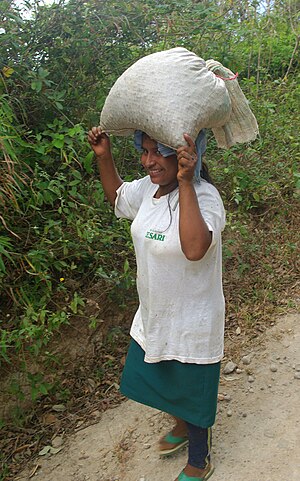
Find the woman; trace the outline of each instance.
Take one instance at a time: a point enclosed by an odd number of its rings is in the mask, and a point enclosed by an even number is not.
[[[224,315],[224,301],[221,276],[221,233],[225,224],[224,208],[218,192],[201,169],[201,181],[194,181],[203,148],[203,132],[198,137],[197,147],[189,135],[182,135],[185,143],[175,151],[157,142],[138,130],[135,136],[135,145],[141,152],[141,162],[148,175],[132,182],[123,182],[119,176],[112,157],[109,138],[97,127],[93,127],[89,133],[88,140],[96,155],[104,191],[110,203],[114,206],[116,215],[133,220],[131,229],[137,261],[137,286],[140,304],[134,318],[130,333],[132,338],[121,381],[121,392],[130,398],[168,413],[174,417],[175,423],[174,429],[159,441],[160,455],[172,454],[184,445],[189,444],[188,463],[175,481],[206,481],[214,471],[210,461],[211,441],[211,428],[215,419],[221,358],[223,353]]]

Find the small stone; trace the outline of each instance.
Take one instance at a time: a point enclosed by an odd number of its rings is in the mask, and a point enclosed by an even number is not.
[[[52,446],[55,448],[61,447],[63,444],[63,438],[61,436],[57,436],[52,439]]]
[[[242,369],[238,368],[237,367],[236,372],[238,374],[240,374],[244,371]]]
[[[295,372],[294,377],[296,379],[300,379],[300,372],[296,371],[298,372]]]
[[[225,394],[224,396],[224,400],[229,401],[231,401],[231,396],[229,394]]]
[[[253,388],[249,388],[249,392],[248,390],[249,393],[254,393],[254,392]]]
[[[253,383],[255,379],[254,378],[253,376],[249,375],[248,377],[248,381],[249,383]]]
[[[84,460],[89,459],[89,455],[85,454],[87,453],[82,453],[81,457],[80,455],[78,459],[80,460]]]
[[[229,409],[227,412],[227,416],[230,417],[232,416],[232,410]]]
[[[233,372],[236,368],[237,366],[234,362],[230,361],[225,365],[225,366],[223,370],[224,375],[225,374],[229,374]]]
[[[271,364],[270,368],[271,372],[277,372],[278,369],[276,365],[275,364]]]
[[[220,393],[219,395],[218,393],[218,399],[219,401],[223,401],[225,397],[224,396],[224,395]]]
[[[247,356],[243,356],[241,360],[244,365],[249,365],[251,362],[251,356],[249,355],[245,355]]]
[[[300,364],[298,364],[295,366],[295,370],[298,372],[300,372]]]
[[[246,418],[247,417],[247,413],[243,413],[242,416],[242,417]]]

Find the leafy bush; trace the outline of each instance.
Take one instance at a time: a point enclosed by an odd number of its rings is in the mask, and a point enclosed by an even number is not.
[[[81,287],[99,277],[112,279],[110,290],[115,291],[121,282],[124,288],[133,284],[128,271],[127,253],[124,259],[124,244],[128,243],[128,225],[116,220],[106,203],[100,182],[94,175],[93,157],[86,146],[86,135],[82,126],[77,125],[68,129],[63,121],[55,121],[43,131],[35,135],[31,134],[23,140],[20,132],[14,131],[13,124],[17,122],[7,104],[3,102],[4,112],[8,111],[6,130],[1,132],[1,141],[4,147],[0,174],[3,181],[1,191],[4,208],[2,219],[2,234],[0,238],[0,294],[4,317],[2,321],[1,356],[8,362],[10,358],[10,352],[22,352],[24,345],[37,354],[61,325],[69,322],[70,316],[78,314],[85,303],[77,292],[70,291],[66,286],[70,280],[77,279]],[[22,150],[22,163],[18,159],[19,145]],[[115,252],[113,259],[109,250],[113,244]],[[81,154],[81,163],[77,158],[83,147],[86,153]]]

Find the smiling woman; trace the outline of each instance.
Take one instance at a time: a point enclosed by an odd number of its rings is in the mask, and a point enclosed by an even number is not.
[[[141,163],[149,175],[152,182],[160,186],[154,196],[156,199],[171,192],[177,187],[178,183],[177,179],[178,167],[178,162],[176,153],[165,158],[158,150],[157,142],[152,139],[144,133],[142,143],[143,151],[141,158]]]
[[[104,190],[117,216],[132,220],[131,232],[135,249],[137,265],[137,286],[140,304],[133,321],[130,333],[132,339],[121,381],[121,392],[130,398],[171,414],[175,420],[174,430],[159,441],[159,453],[163,456],[174,452],[189,442],[189,456],[188,463],[176,481],[207,480],[214,470],[210,460],[211,444],[211,427],[215,420],[220,367],[220,361],[223,354],[224,308],[221,273],[221,235],[225,222],[224,208],[220,197],[214,186],[203,178],[203,169],[196,181],[195,174],[197,164],[201,169],[201,158],[205,148],[204,134],[200,133],[195,144],[189,134],[182,134],[182,144],[176,151],[156,141],[141,131],[135,131],[135,145],[141,155],[141,162],[147,174],[144,178],[130,182],[123,182],[116,169],[112,156],[109,138],[99,127],[93,127],[89,133],[88,139],[96,155]]]

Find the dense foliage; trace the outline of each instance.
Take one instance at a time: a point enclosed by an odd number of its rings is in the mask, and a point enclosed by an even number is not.
[[[252,324],[261,321],[262,311],[252,307],[260,302],[268,312],[283,300],[281,293],[295,282],[294,259],[297,239],[296,206],[300,180],[297,168],[299,164],[299,32],[297,25],[298,0],[279,0],[272,3],[186,0],[158,1],[70,0],[47,6],[28,0],[20,8],[10,0],[2,0],[0,7],[0,249],[1,361],[7,363],[38,354],[61,325],[84,313],[86,289],[100,280],[103,284],[103,303],[110,299],[120,306],[128,294],[134,291],[134,266],[128,223],[116,221],[107,205],[86,140],[86,133],[90,126],[96,124],[105,98],[114,81],[132,63],[146,54],[175,46],[184,46],[206,59],[215,58],[239,74],[240,81],[260,124],[260,138],[248,148],[237,146],[228,151],[218,151],[212,137],[207,159],[214,178],[223,195],[228,212],[228,226],[224,242],[225,287],[228,300],[228,317],[236,325],[245,322]],[[114,154],[122,176],[141,175],[130,140],[114,139]],[[32,385],[33,398],[47,393],[47,385],[40,380]],[[86,320],[95,328],[99,320],[97,316]]]

